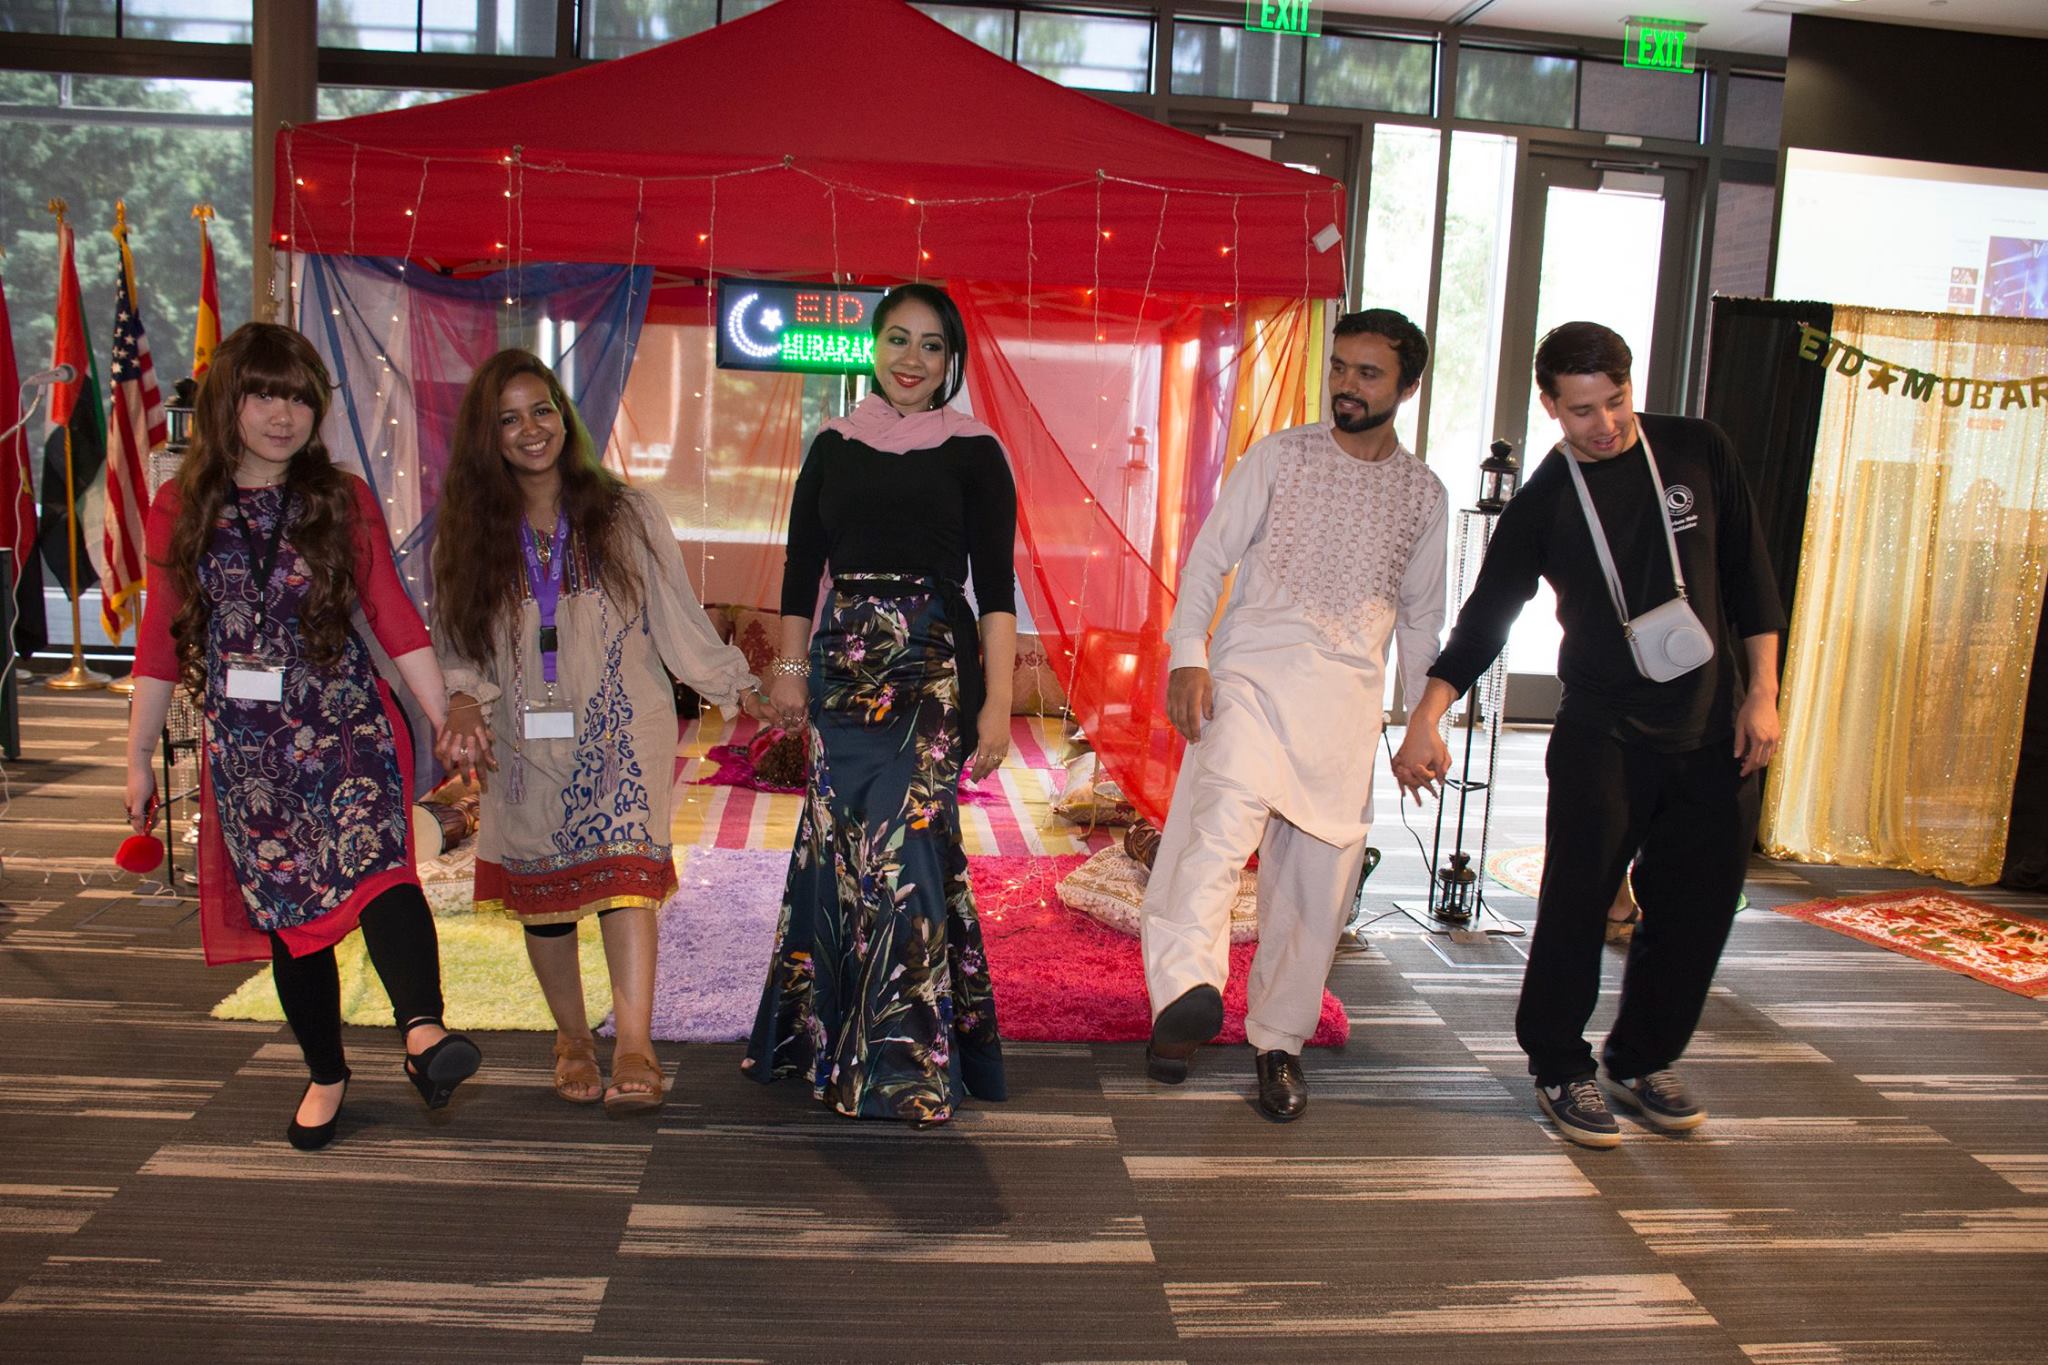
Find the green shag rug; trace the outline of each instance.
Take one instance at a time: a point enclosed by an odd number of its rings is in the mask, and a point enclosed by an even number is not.
[[[446,1026],[456,1030],[554,1031],[555,1026],[526,955],[521,926],[508,917],[437,908],[435,923],[439,937]],[[343,1020],[350,1025],[393,1027],[393,1010],[358,934],[352,934],[336,948]],[[596,916],[579,922],[579,947],[588,1017],[594,1026],[609,1016],[611,991]],[[211,1010],[214,1018],[231,1020],[282,1021],[284,1016],[267,966]]]

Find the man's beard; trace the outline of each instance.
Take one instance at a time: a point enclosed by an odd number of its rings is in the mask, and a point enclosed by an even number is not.
[[[1340,411],[1333,409],[1333,421],[1337,429],[1348,434],[1360,434],[1380,427],[1391,419],[1396,409],[1392,406],[1376,413],[1371,410],[1369,405],[1360,400],[1360,405],[1366,409],[1364,415],[1356,418],[1347,418]]]

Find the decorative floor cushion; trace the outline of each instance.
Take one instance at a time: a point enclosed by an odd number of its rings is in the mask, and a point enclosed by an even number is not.
[[[1113,930],[1135,937],[1139,934],[1142,901],[1149,874],[1145,866],[1132,858],[1122,847],[1113,845],[1097,852],[1058,883],[1055,891],[1062,903]],[[1248,868],[1240,874],[1239,890],[1231,912],[1230,942],[1237,943],[1254,941],[1257,937],[1256,873]]]

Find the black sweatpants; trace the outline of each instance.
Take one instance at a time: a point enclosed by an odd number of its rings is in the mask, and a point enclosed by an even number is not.
[[[1609,1074],[1630,1079],[1674,1064],[1692,1038],[1736,910],[1755,834],[1760,778],[1743,779],[1730,740],[1682,753],[1661,753],[1621,742],[1589,728],[1560,723],[1553,731],[1546,757],[1548,788],[1545,860],[1534,933],[1516,1019],[1517,1034],[1538,1084],[1555,1085],[1595,1075],[1594,1056],[1583,1034],[1598,999],[1606,913],[1634,857],[1634,893],[1643,913],[1629,947],[1618,1016],[1602,1050]]]
[[[419,887],[400,884],[381,893],[361,912],[360,928],[373,965],[394,1007],[394,1021],[402,1031],[421,1022],[440,1022],[443,1011],[437,937],[432,914]],[[333,947],[293,958],[281,937],[272,934],[272,972],[281,1003],[315,1083],[332,1084],[348,1076],[342,1042],[338,971]]]

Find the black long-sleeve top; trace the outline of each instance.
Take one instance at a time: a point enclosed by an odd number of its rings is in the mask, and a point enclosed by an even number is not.
[[[1001,444],[991,436],[955,436],[938,446],[899,454],[882,452],[829,429],[815,437],[798,477],[793,497],[780,607],[782,615],[812,618],[823,571],[928,574],[965,585],[971,566],[973,595],[979,614],[1015,612],[1013,553],[1016,528],[1015,486]]]
[[[1616,739],[1669,753],[1694,749],[1730,737],[1742,689],[1741,640],[1786,628],[1785,616],[1752,501],[1728,436],[1710,422],[1664,415],[1638,414],[1662,474],[1692,608],[1714,638],[1715,657],[1702,667],[1663,684],[1644,678],[1636,668],[1561,449],[1547,454],[1499,518],[1474,588],[1460,611],[1449,640],[1430,672],[1463,692],[1484,672],[1505,645],[1510,627],[1542,579],[1554,588],[1563,635],[1558,664],[1562,693],[1557,720],[1592,726]],[[1579,465],[1608,538],[1631,618],[1674,596],[1673,574],[1641,440],[1617,457]]]

